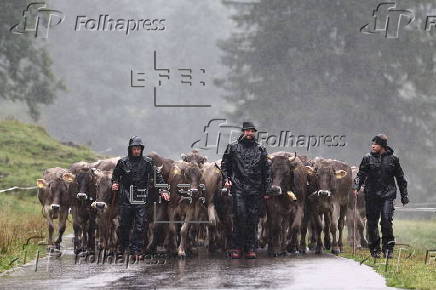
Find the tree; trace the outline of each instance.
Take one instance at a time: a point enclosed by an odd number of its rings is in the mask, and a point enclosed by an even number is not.
[[[32,35],[28,34],[17,35],[10,32],[11,26],[22,21],[22,12],[30,2],[21,0],[19,1],[4,1],[0,2],[0,17],[2,20],[2,26],[0,32],[0,81],[2,85],[0,87],[0,98],[6,100],[23,102],[27,105],[30,115],[35,121],[40,117],[39,107],[42,104],[46,105],[52,103],[56,97],[56,92],[65,88],[62,82],[56,78],[51,69],[52,62],[45,48]]]

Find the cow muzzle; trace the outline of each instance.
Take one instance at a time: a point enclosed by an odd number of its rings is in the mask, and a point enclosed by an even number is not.
[[[58,204],[52,204],[50,205],[51,209],[55,211],[60,209],[60,205]]]
[[[99,210],[104,210],[107,206],[106,202],[93,202],[91,205],[91,207],[95,208]]]
[[[271,188],[271,193],[274,195],[280,195],[282,194],[282,190],[280,186],[274,185],[272,185]]]
[[[76,197],[78,198],[76,199],[82,200],[86,200],[87,198],[87,194],[85,193],[80,192],[78,193],[77,193]]]
[[[317,195],[320,196],[332,197],[331,196],[331,191],[329,190],[318,190],[318,191]]]

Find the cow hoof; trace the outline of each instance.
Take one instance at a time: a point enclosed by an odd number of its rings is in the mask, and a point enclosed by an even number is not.
[[[338,255],[340,252],[340,250],[336,248],[335,248],[331,250],[334,255]]]
[[[323,253],[322,249],[316,249],[315,252],[315,254],[320,255]]]
[[[297,250],[294,250],[290,253],[295,256],[299,256],[300,254],[301,253]]]

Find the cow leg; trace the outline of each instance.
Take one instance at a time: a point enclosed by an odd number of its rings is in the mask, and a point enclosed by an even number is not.
[[[362,218],[358,217],[357,220],[357,225],[358,235],[360,242],[361,247],[365,247],[366,248],[368,247],[368,243],[365,236],[364,229],[365,229],[364,222]]]
[[[302,221],[304,213],[303,214],[304,209],[303,204],[299,203],[296,206],[296,210],[294,215],[292,216],[294,217],[290,226],[290,231],[292,234],[291,243],[291,247],[294,254],[298,253],[298,245],[299,235],[301,231]]]
[[[178,255],[181,257],[185,257],[186,255],[187,239],[190,226],[190,223],[189,223],[192,219],[194,213],[194,209],[192,208],[188,208],[187,211],[185,218],[185,222],[183,224],[181,228],[180,235],[180,244],[178,248]]]
[[[55,240],[55,245],[57,249],[60,249],[60,243],[62,242],[62,238],[66,228],[66,223],[68,215],[68,208],[62,208],[64,209],[60,209],[60,212],[58,226],[58,237],[56,241]]]
[[[82,250],[82,244],[81,246],[82,236],[82,229],[81,225],[80,218],[78,215],[78,209],[75,207],[73,207],[72,210],[73,225],[74,235],[74,252],[75,254],[79,254]]]
[[[280,236],[281,232],[280,231],[281,225],[280,212],[281,210],[277,208],[271,208],[273,204],[272,202],[271,204],[269,204],[267,221],[269,230],[268,245],[268,253],[274,257],[277,257],[279,254]]]
[[[340,251],[338,246],[338,242],[337,233],[338,229],[339,211],[339,205],[336,203],[334,203],[333,206],[333,211],[331,214],[331,223],[330,230],[332,237],[332,253],[336,255],[339,254]]]
[[[340,206],[340,210],[338,223],[339,237],[338,244],[340,252],[343,252],[343,231],[345,222],[345,218],[347,211],[347,206],[346,204]]]
[[[87,243],[87,251],[93,253],[95,252],[95,240],[96,220],[96,214],[93,209],[91,209],[90,212],[88,224],[88,230],[87,234],[88,238]]]
[[[321,254],[322,252],[323,247],[322,236],[322,232],[323,228],[322,223],[322,218],[321,214],[315,214],[313,217],[313,227],[314,229],[312,233],[313,236],[316,237],[316,242],[317,240],[315,251],[316,254]]]
[[[331,248],[331,229],[332,223],[331,225],[332,218],[332,214],[330,210],[328,210],[322,215],[324,218],[324,247],[326,250],[330,250]]]
[[[177,232],[176,229],[176,224],[174,223],[177,209],[173,209],[175,210],[169,210],[169,222],[170,220],[168,231],[168,241],[167,252],[171,255],[175,255],[176,253],[177,244],[176,237]]]
[[[147,246],[147,250],[145,250],[149,253],[153,253],[156,252],[157,246],[159,242],[160,238],[160,236],[166,236],[165,225],[166,224],[159,223],[155,223],[155,220],[151,226],[151,235],[149,238],[149,242]],[[167,204],[162,204],[158,205],[156,209],[156,219],[159,221],[166,220],[170,219],[168,217],[168,209]]]
[[[47,219],[49,235],[48,239],[48,243],[49,247],[53,245],[53,239],[54,225],[53,220],[50,214],[50,211],[49,206],[44,206],[43,212],[44,210]]]
[[[346,218],[347,230],[347,240],[350,246],[353,246],[353,235],[354,217],[353,212],[354,211],[350,210],[348,211],[347,212]],[[357,225],[357,222],[356,223]],[[356,243],[357,245],[357,242]]]

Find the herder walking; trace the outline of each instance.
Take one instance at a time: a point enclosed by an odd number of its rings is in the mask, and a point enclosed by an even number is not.
[[[365,200],[370,252],[372,256],[377,258],[381,257],[381,250],[386,258],[392,258],[395,241],[393,233],[393,221],[394,203],[397,193],[397,188],[394,181],[394,176],[397,182],[401,196],[401,201],[404,207],[409,202],[407,184],[404,174],[397,156],[393,154],[394,150],[387,145],[387,135],[379,134],[372,139],[371,152],[366,154],[363,158],[359,167],[359,171],[354,181],[353,188],[354,195],[357,195],[361,186],[364,185]],[[382,249],[380,249],[380,240],[378,224],[381,217]]]
[[[252,259],[256,258],[257,230],[260,207],[263,199],[270,191],[272,181],[271,174],[271,164],[267,157],[267,150],[255,140],[255,126],[250,122],[243,122],[242,134],[239,136],[238,140],[228,145],[223,155],[221,164],[226,189],[230,187],[233,199],[233,225],[231,257],[235,259],[239,259],[244,251],[247,258]]]

